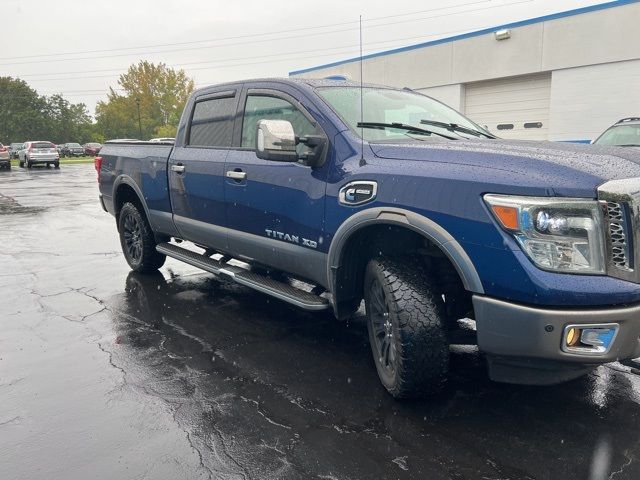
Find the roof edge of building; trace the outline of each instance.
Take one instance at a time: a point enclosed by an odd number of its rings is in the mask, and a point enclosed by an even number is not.
[[[570,10],[496,26],[490,27],[453,36],[392,49],[362,56],[362,60],[366,60],[379,57],[433,46],[491,33],[497,30],[511,28],[515,28],[578,15],[640,2],[640,0],[615,0],[611,1]],[[325,64],[292,71],[289,72],[289,76],[302,74],[323,69],[360,61],[360,56],[333,62]]]

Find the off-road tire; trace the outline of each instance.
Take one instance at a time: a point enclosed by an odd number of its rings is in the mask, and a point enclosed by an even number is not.
[[[429,275],[421,265],[419,260],[402,258],[386,258],[382,257],[371,260],[366,267],[364,282],[364,292],[369,338],[378,375],[383,385],[394,398],[424,397],[441,391],[446,381],[449,364],[449,347],[444,325],[445,313],[443,301],[436,293]],[[390,349],[395,348],[395,368],[386,367],[379,352],[382,344],[380,334],[385,338],[389,332]],[[382,314],[373,296],[381,291],[373,283],[379,283],[383,297]],[[380,331],[380,318],[387,318],[390,324],[385,321],[385,333]],[[383,316],[385,307],[387,315]]]
[[[24,168],[24,161],[20,160],[19,161],[19,166],[20,168]]]
[[[25,160],[26,168],[28,169],[32,168],[32,163],[27,157]]]
[[[152,231],[144,215],[135,204],[128,202],[123,205],[118,218],[118,228],[121,246],[126,260],[133,271],[141,273],[147,273],[156,271],[166,262],[166,255],[157,252],[156,247],[156,242]],[[132,243],[135,243],[135,247],[132,247]]]
[[[57,162],[54,162],[54,168],[59,169],[60,167],[59,161],[55,161]]]

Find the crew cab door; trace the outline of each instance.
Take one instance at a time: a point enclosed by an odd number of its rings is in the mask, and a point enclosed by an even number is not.
[[[264,119],[286,120],[291,123],[297,137],[317,133],[319,128],[313,118],[293,96],[282,91],[259,89],[244,89],[240,110],[242,116],[236,126],[238,146],[230,151],[225,165],[225,189],[229,242],[230,249],[240,255],[256,262],[283,270],[320,283],[326,269],[323,241],[324,198],[326,185],[325,170],[306,166],[301,163],[282,162],[259,159],[255,152],[257,121]]]
[[[240,89],[228,89],[207,91],[190,103],[191,108],[184,145],[174,147],[168,162],[168,176],[174,224],[184,239],[210,247],[224,250],[226,246],[226,219],[224,189],[224,175],[225,161],[232,143],[233,131]]]

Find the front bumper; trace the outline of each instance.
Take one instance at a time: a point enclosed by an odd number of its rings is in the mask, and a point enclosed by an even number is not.
[[[577,377],[595,366],[621,359],[640,357],[640,305],[620,307],[585,308],[542,308],[517,304],[475,294],[473,301],[477,329],[478,347],[489,359],[489,372],[492,379],[512,383],[551,384]],[[603,324],[618,323],[619,330],[609,350],[603,354],[568,353],[562,350],[563,332],[568,324]]]

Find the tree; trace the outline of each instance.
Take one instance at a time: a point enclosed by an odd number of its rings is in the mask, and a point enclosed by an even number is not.
[[[96,109],[97,131],[102,133],[107,138],[138,138],[147,139],[153,136],[171,136],[162,134],[174,134],[185,104],[194,88],[194,82],[183,71],[169,68],[163,63],[156,64],[146,61],[142,61],[129,67],[128,71],[120,76],[118,81],[119,89],[110,88],[107,102],[98,102]],[[140,118],[140,128],[138,122],[138,104],[139,100]]]
[[[7,143],[31,140],[48,140],[56,143],[69,142],[84,142],[91,141],[94,134],[92,121],[84,104],[73,104],[69,102],[60,95],[53,95],[49,97],[41,96],[23,80],[6,77],[0,77],[0,134],[0,142]]]
[[[19,79],[14,79],[10,77],[0,77],[0,116],[0,142],[7,143],[24,141],[34,139],[44,139],[48,133],[48,108],[46,98],[41,96],[24,81]]]
[[[72,104],[65,99],[60,95],[52,95],[46,99],[47,104],[49,127],[50,134],[47,138],[55,143],[69,142],[72,141],[84,143],[92,140],[92,122],[84,103]]]

